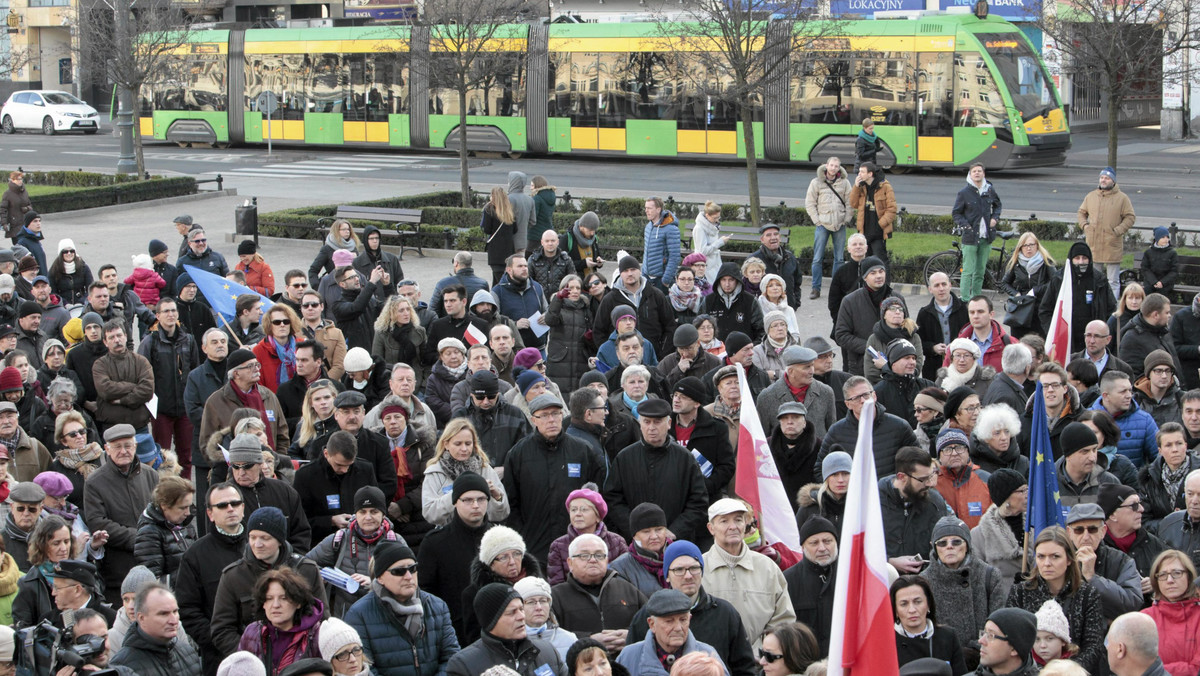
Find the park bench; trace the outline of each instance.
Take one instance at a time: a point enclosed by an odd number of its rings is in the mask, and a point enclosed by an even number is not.
[[[420,232],[422,209],[407,209],[343,205],[338,208],[335,217],[324,217],[318,220],[318,229],[326,233],[335,220],[343,219],[355,221],[368,220],[390,224],[389,228],[380,228],[381,244],[390,239],[401,247],[399,257],[402,261],[405,250],[416,250],[420,258],[425,256],[420,240],[417,236]],[[405,243],[413,239],[417,240],[415,245],[410,246]]]
[[[1178,278],[1200,278],[1200,256],[1177,254],[1177,260]],[[1172,303],[1178,303],[1181,297],[1184,305],[1190,305],[1193,297],[1200,292],[1200,285],[1185,284],[1177,282],[1174,286],[1175,298],[1170,299]],[[1145,254],[1145,250],[1140,250],[1135,253],[1133,269],[1123,275],[1123,284],[1132,281],[1142,282],[1141,264]],[[1146,293],[1153,293],[1155,289],[1145,288]]]

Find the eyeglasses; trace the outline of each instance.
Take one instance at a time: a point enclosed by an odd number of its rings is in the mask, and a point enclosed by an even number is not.
[[[1172,580],[1178,580],[1186,576],[1186,571],[1181,569],[1166,571],[1162,571],[1156,574],[1156,579],[1161,582],[1169,579]]]
[[[387,571],[392,575],[398,577],[403,577],[410,573],[414,575],[417,573],[418,564],[414,563],[406,566],[395,566]]]
[[[964,545],[965,541],[960,538],[945,538],[935,542],[935,547],[940,548],[959,547]]]
[[[261,370],[261,364],[258,362],[250,362],[237,367],[233,370],[245,369]]]
[[[287,317],[283,318],[273,319],[271,322],[272,325],[277,326],[283,326],[288,325],[292,322]]]
[[[932,412],[934,410],[929,408],[921,406],[915,406],[913,407],[914,413],[921,414],[928,412]]]
[[[765,650],[760,648],[758,652],[760,659],[764,660],[769,663],[773,663],[781,659],[785,656],[782,654],[771,653]]]
[[[1056,390],[1065,388],[1067,386],[1065,384],[1060,382],[1054,383],[1046,383],[1041,383],[1044,390]]]
[[[979,641],[986,639],[989,641],[1000,640],[1005,642],[1009,641],[1009,637],[986,630],[982,630],[979,635]]]
[[[848,397],[844,400],[848,403],[853,402],[864,402],[875,393],[872,391],[867,391],[862,394],[852,397]]]
[[[364,651],[363,647],[359,646],[355,646],[333,655],[333,660],[344,662],[352,657],[360,657],[363,655]]]
[[[64,437],[79,437],[86,436],[87,432],[86,429],[78,429],[68,432],[64,432]]]
[[[702,571],[702,567],[699,565],[693,565],[693,566],[670,568],[668,572],[673,575],[681,577],[688,575],[694,575],[692,576],[700,575]]]
[[[1100,339],[1109,338],[1110,334],[1085,333],[1084,336],[1085,338]]]
[[[1173,375],[1173,369],[1169,367],[1160,367],[1152,369],[1150,373],[1154,375]]]
[[[72,254],[76,253],[76,249],[63,249],[61,253],[65,254],[69,253]]]
[[[952,354],[952,359],[959,360],[970,360],[975,358],[973,353],[963,351],[959,351]]]
[[[294,283],[289,285],[290,288],[305,288],[308,286],[307,283],[302,282],[300,283]]]
[[[596,552],[592,553],[583,553],[572,555],[571,558],[581,561],[590,561],[599,562],[607,559],[607,554],[603,553]]]
[[[918,477],[914,475],[909,475],[911,479],[919,483],[923,484],[927,484],[932,481],[936,481],[939,473],[935,471],[923,477]]]
[[[1145,506],[1139,501],[1128,504],[1122,504],[1116,509],[1127,508],[1135,512],[1144,512]]]
[[[211,509],[222,510],[239,507],[244,504],[244,500],[230,500],[232,501],[227,501],[215,503],[209,506]]]
[[[488,502],[489,498],[485,497],[477,498],[462,497],[458,500],[467,504],[468,505],[473,505],[482,504]]]
[[[230,464],[230,468],[235,471],[245,471],[250,469],[256,466],[261,463],[234,463]]]
[[[961,407],[961,411],[969,413],[977,412],[981,410],[982,406],[978,404],[973,405]]]
[[[1096,534],[1100,531],[1101,527],[1097,525],[1093,525],[1091,526],[1072,526],[1071,531],[1076,535],[1081,535],[1085,533],[1092,534]]]
[[[521,560],[523,556],[520,552],[510,551],[494,558],[492,562],[508,563]]]
[[[960,445],[953,445],[942,449],[940,453],[947,456],[964,455],[968,453],[968,449]]]
[[[321,303],[319,302],[306,302],[301,304],[301,308],[315,308],[320,307]]]
[[[32,513],[36,512],[40,510],[40,506],[23,505],[18,504],[13,507],[13,511],[20,513]]]

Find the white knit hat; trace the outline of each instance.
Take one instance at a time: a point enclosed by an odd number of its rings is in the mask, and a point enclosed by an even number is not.
[[[518,550],[523,557],[526,551],[526,545],[521,535],[511,528],[504,526],[494,526],[485,533],[481,540],[478,558],[485,565],[490,566],[494,559],[505,551]]]
[[[65,249],[69,249],[73,250],[76,249],[75,245],[72,239],[64,238],[59,241],[58,246],[58,253],[60,253]]]
[[[541,596],[552,598],[552,592],[549,583],[543,579],[531,576],[527,576],[519,581],[514,585],[514,590],[521,596],[522,600],[527,600],[532,597]]]
[[[362,640],[355,629],[340,619],[331,617],[321,623],[319,634],[319,649],[323,660],[332,661],[333,656],[348,645],[362,645]]]
[[[345,372],[365,371],[370,369],[372,364],[371,354],[361,347],[354,347],[348,351],[344,357],[343,364]]]
[[[260,658],[247,651],[239,651],[229,655],[220,664],[217,670],[217,676],[266,676],[265,666]]]
[[[0,625],[0,662],[10,662],[14,661],[15,651],[15,632],[10,626]]]
[[[947,348],[947,352],[951,354],[956,350],[966,350],[970,352],[974,355],[977,361],[983,356],[981,350],[975,342],[968,338],[960,338],[953,339]]]
[[[1053,599],[1048,599],[1036,613],[1037,631],[1046,631],[1061,639],[1065,643],[1070,643],[1069,623],[1059,603]]]

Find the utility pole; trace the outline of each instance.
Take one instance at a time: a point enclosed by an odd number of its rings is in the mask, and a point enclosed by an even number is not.
[[[116,168],[118,173],[127,174],[137,174],[137,165],[134,147],[134,123],[133,119],[135,102],[132,90],[119,82],[125,80],[122,71],[129,66],[126,62],[132,53],[133,46],[130,31],[130,7],[122,0],[115,0],[114,5],[114,25],[119,47],[116,66],[118,70],[118,114],[117,128],[120,138],[119,156]]]

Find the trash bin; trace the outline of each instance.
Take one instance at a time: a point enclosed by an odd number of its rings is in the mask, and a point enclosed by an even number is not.
[[[258,237],[257,205],[251,206],[240,206],[235,208],[235,222],[237,235]]]

